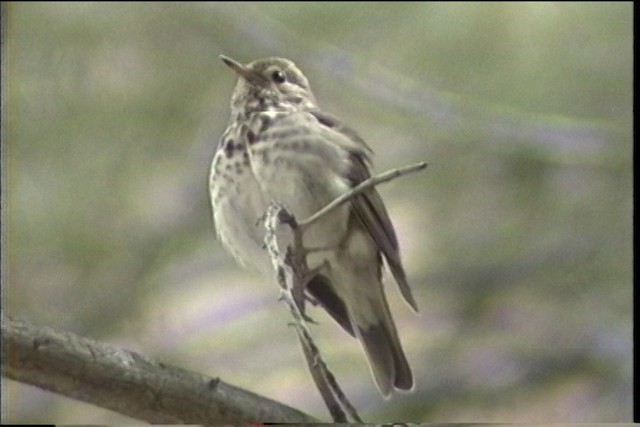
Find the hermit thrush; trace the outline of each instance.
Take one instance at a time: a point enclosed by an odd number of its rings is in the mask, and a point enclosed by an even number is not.
[[[242,265],[256,268],[273,277],[271,262],[264,247],[264,226],[258,222],[271,202],[281,203],[298,219],[306,218],[340,195],[370,177],[369,158],[371,151],[357,133],[318,108],[306,78],[293,62],[282,58],[260,59],[245,65],[222,55],[221,60],[237,74],[238,80],[231,98],[231,118],[215,152],[210,175],[210,191],[217,234],[225,246]],[[311,251],[306,260],[311,269],[323,265],[307,284],[305,290],[311,300],[317,302],[349,333],[362,343],[378,388],[386,398],[393,389],[410,390],[413,386],[413,376],[405,355],[386,299],[381,280],[382,260],[386,260],[405,300],[417,311],[417,306],[406,279],[393,226],[379,194],[373,188],[357,196],[305,230],[303,241],[305,247],[323,249]]]

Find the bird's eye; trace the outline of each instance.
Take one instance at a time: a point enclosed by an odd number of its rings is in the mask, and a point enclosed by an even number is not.
[[[276,83],[279,84],[284,83],[286,80],[285,74],[281,71],[279,70],[275,70],[271,75],[272,80]]]

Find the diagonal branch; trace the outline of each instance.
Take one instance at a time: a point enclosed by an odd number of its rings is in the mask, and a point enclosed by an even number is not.
[[[2,317],[2,376],[69,397],[97,405],[139,420],[155,423],[217,424],[259,422],[300,423],[319,422],[310,416],[287,406],[225,383],[218,378],[213,378],[167,365],[130,351],[114,347],[66,332],[59,332],[47,327],[36,327],[26,322]]]
[[[363,191],[367,189],[394,179],[404,175],[418,171],[425,168],[429,165],[423,161],[415,164],[406,166],[399,168],[390,170],[386,172],[372,177],[355,186],[354,188],[338,197],[310,217],[298,222],[298,226],[303,230],[333,210]]]

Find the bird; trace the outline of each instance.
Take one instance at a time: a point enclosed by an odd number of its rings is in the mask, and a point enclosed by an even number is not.
[[[218,143],[210,169],[209,187],[216,234],[223,245],[241,265],[274,278],[271,261],[264,247],[264,227],[258,222],[272,202],[282,203],[298,220],[309,217],[333,200],[372,176],[371,163],[372,150],[354,130],[319,108],[306,77],[291,60],[278,57],[260,59],[244,64],[221,54],[220,58],[238,77],[231,96],[229,122]],[[417,313],[418,308],[401,261],[398,240],[387,210],[378,192],[372,187],[357,195],[304,230],[303,241],[304,248],[320,248],[308,251],[307,262],[311,270],[317,272],[306,283],[305,292],[309,300],[320,306],[349,334],[361,343],[377,388],[386,400],[396,390],[408,391],[414,389],[414,379],[383,289],[382,272],[384,258],[405,301]]]

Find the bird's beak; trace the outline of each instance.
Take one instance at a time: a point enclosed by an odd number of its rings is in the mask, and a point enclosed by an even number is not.
[[[219,55],[219,58],[238,75],[248,81],[251,80],[254,73],[250,70],[244,65],[224,55]]]

